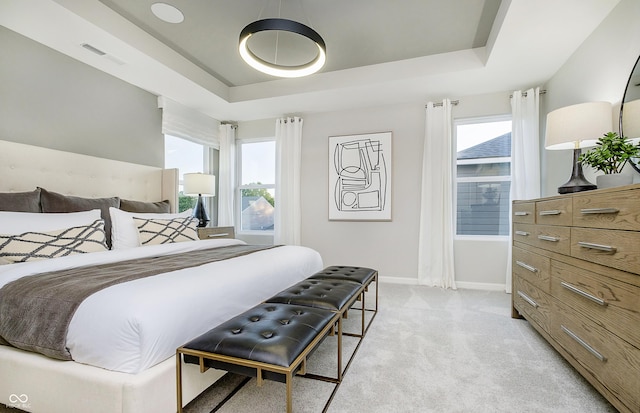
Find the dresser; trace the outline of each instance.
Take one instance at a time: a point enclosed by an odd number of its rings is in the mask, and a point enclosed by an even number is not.
[[[513,248],[512,261],[513,275],[512,314],[514,318],[523,317],[588,381],[621,412],[640,413],[640,184],[621,187],[583,192],[539,199],[513,202]]]

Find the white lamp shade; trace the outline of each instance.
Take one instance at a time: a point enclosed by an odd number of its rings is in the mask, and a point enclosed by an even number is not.
[[[183,175],[183,193],[186,195],[190,195],[215,196],[215,177],[214,175],[198,173],[188,173]]]
[[[622,121],[622,132],[624,137],[632,139],[640,138],[640,99],[630,101],[623,104],[622,110],[623,112]]]
[[[545,143],[545,148],[551,150],[575,149],[588,147],[596,145],[597,140],[605,134],[612,131],[612,105],[608,102],[590,102],[564,107],[550,112],[547,116]]]

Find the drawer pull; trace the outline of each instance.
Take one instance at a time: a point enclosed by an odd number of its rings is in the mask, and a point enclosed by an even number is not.
[[[531,272],[537,273],[538,271],[538,269],[532,266],[520,261],[516,261],[516,263],[517,265],[530,271]]]
[[[563,212],[560,210],[543,210],[545,211],[540,211],[539,215],[542,216],[559,215]]]
[[[561,286],[568,290],[573,292],[590,300],[602,306],[607,306],[607,302],[593,295],[581,290],[578,288],[570,284],[563,281],[562,280],[561,285]]]
[[[590,208],[586,209],[582,209],[579,211],[583,214],[614,214],[619,212],[619,210],[615,208]]]
[[[538,239],[546,241],[555,242],[561,241],[560,240],[560,238],[554,237],[552,236],[540,235],[539,234]]]
[[[578,242],[578,245],[585,248],[594,249],[612,253],[616,253],[616,247],[598,244],[586,242]]]
[[[539,306],[534,300],[521,291],[517,291],[517,294],[529,304],[535,308],[538,308]]]
[[[608,360],[604,356],[575,334],[563,325],[561,325],[561,329],[568,335],[588,351],[602,362],[606,362]]]
[[[517,216],[525,216],[529,215],[529,212],[521,211],[518,211],[514,212],[514,215]]]
[[[207,237],[210,238],[227,237],[231,234],[227,233],[217,233],[215,234],[208,234]]]
[[[522,236],[526,236],[530,235],[530,233],[525,231],[515,231],[515,234],[518,235]]]

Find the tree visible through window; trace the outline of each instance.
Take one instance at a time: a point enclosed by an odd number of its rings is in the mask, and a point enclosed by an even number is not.
[[[205,146],[180,138],[168,135],[165,135],[165,168],[179,168],[179,198],[178,213],[194,207],[197,200],[197,197],[187,196],[183,195],[183,175],[186,173],[200,173],[204,172],[204,156]]]
[[[275,140],[267,141],[253,141],[241,142],[239,146],[240,184],[238,189],[239,199],[239,231],[249,231],[272,232],[274,228],[274,210],[276,206],[275,193]]]
[[[457,162],[457,180],[456,231],[457,235],[509,235],[511,138],[511,121],[503,118],[498,118],[460,121],[456,122]]]

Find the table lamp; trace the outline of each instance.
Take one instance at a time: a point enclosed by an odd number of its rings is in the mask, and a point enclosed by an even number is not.
[[[209,221],[204,206],[202,198],[204,196],[215,196],[215,176],[213,175],[200,173],[188,173],[183,175],[183,192],[185,195],[192,196],[198,195],[198,200],[193,212],[193,217],[198,218],[198,227],[205,227]]]
[[[545,149],[553,150],[573,149],[573,167],[571,179],[557,189],[560,194],[577,192],[595,189],[598,188],[586,179],[583,174],[582,166],[578,161],[582,148],[595,146],[598,139],[607,133],[612,131],[612,105],[608,102],[590,102],[564,107],[550,112],[547,117],[545,140]]]

